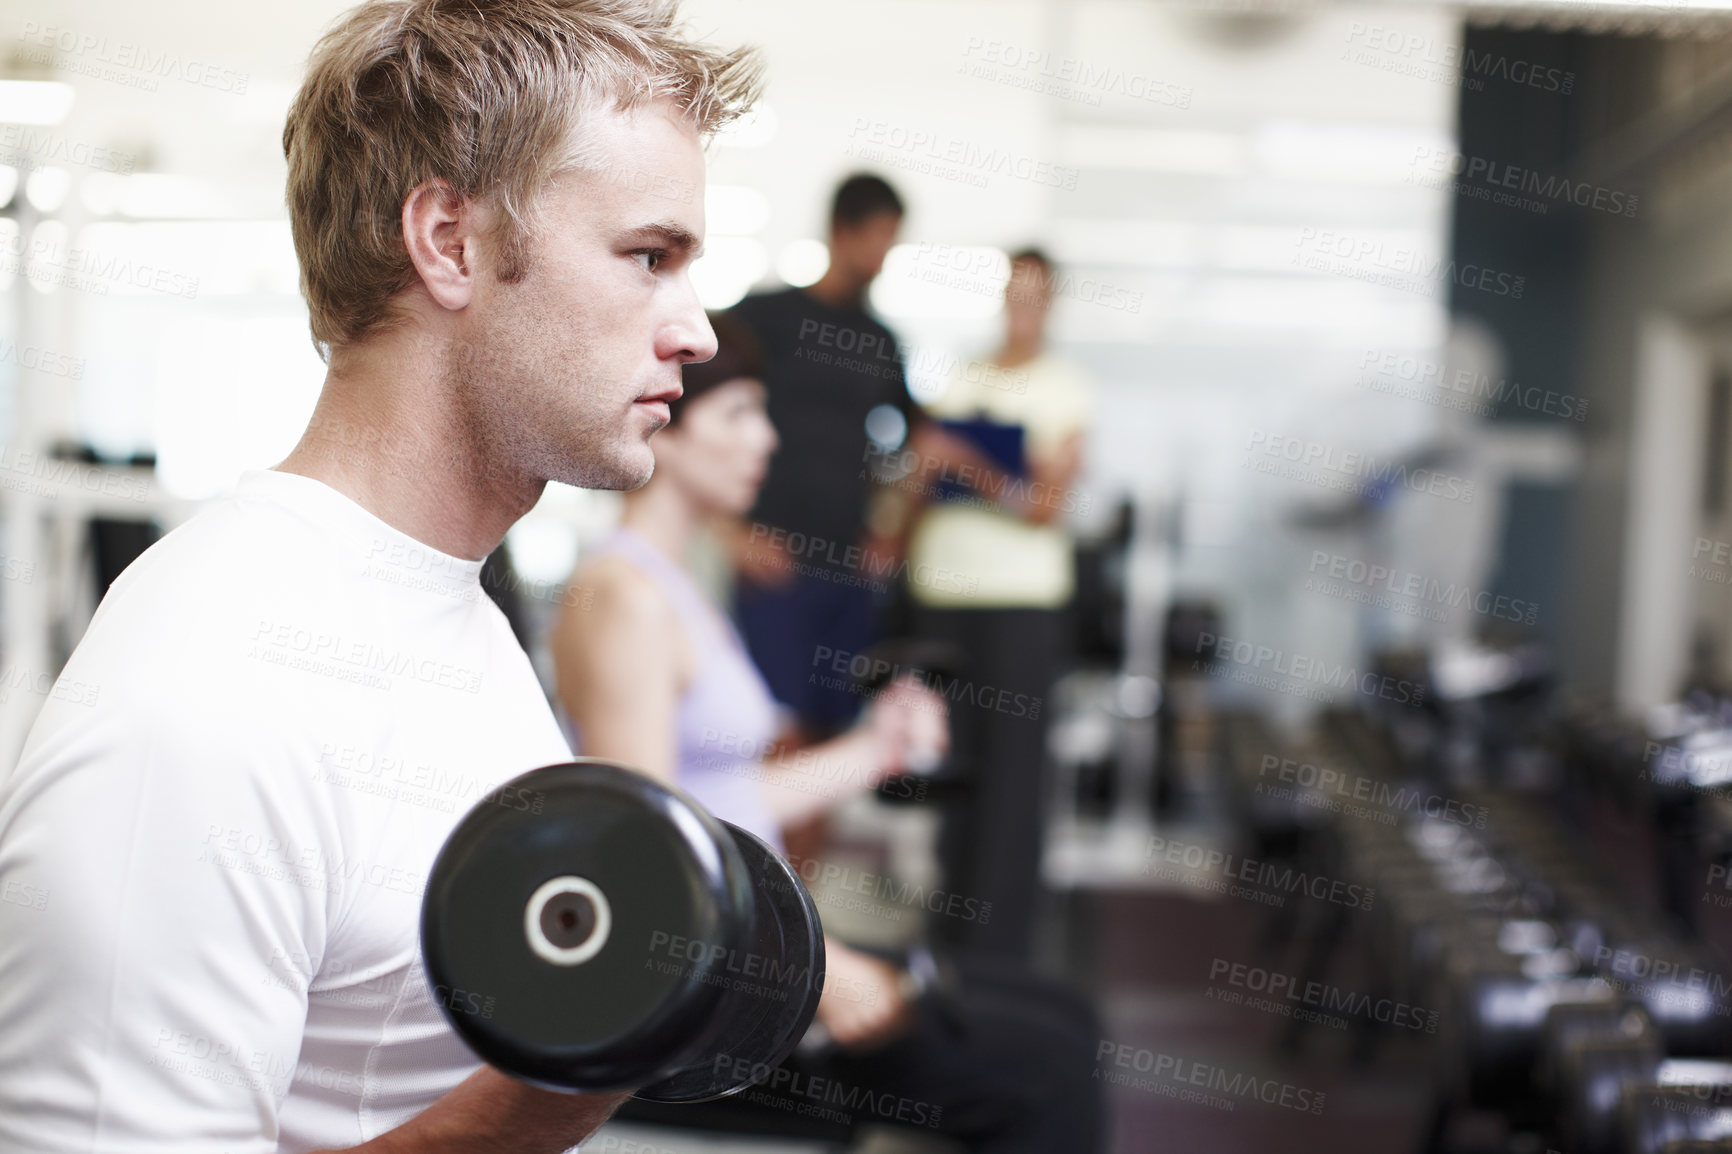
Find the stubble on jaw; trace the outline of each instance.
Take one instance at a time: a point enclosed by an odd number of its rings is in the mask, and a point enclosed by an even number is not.
[[[638,450],[634,410],[617,383],[599,378],[597,366],[607,363],[598,349],[603,337],[571,332],[572,322],[549,314],[537,297],[517,294],[519,307],[481,343],[468,343],[448,353],[443,366],[464,451],[481,465],[484,479],[509,490],[550,480],[585,488],[627,490],[645,484],[653,464],[644,452],[645,464],[629,459]],[[550,348],[548,334],[562,334]]]
[[[630,379],[613,379],[633,358],[620,356],[620,335],[607,329],[606,308],[594,309],[593,294],[607,290],[570,279],[606,274],[611,252],[592,259],[583,243],[575,262],[549,258],[548,231],[588,237],[596,228],[591,184],[604,169],[593,148],[543,190],[540,208],[508,268],[497,268],[492,274],[490,324],[473,334],[468,356],[442,358],[447,387],[455,401],[456,421],[465,449],[511,492],[552,480],[584,488],[630,490],[645,484],[654,470]]]

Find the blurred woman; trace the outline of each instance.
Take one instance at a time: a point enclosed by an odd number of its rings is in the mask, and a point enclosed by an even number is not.
[[[913,758],[943,752],[947,740],[943,700],[914,680],[896,681],[878,694],[852,730],[791,757],[764,756],[776,738],[777,707],[732,624],[683,565],[697,530],[712,518],[743,516],[752,506],[778,438],[766,415],[760,360],[749,335],[723,317],[715,318],[720,351],[712,361],[684,368],[685,394],[670,406],[671,424],[651,440],[657,462],[651,482],[626,496],[621,527],[586,557],[571,581],[589,594],[564,610],[552,639],[558,696],[575,729],[574,749],[635,767],[687,791],[713,813],[781,847],[783,830],[902,771]],[[936,1128],[990,1151],[1092,1150],[1098,1127],[1098,1084],[1090,1080],[1096,1034],[1087,1007],[1000,984],[989,994],[963,996],[947,1015],[914,998],[920,982],[896,966],[826,936],[827,978],[816,1019],[836,1045],[824,1072],[870,1090],[929,1104]]]
[[[943,699],[915,683],[897,683],[875,701],[855,727],[840,737],[802,751],[800,762],[761,759],[777,735],[777,706],[733,626],[682,566],[696,531],[715,515],[739,516],[751,507],[778,438],[766,414],[754,354],[743,333],[717,317],[730,339],[714,360],[686,375],[685,394],[671,405],[672,423],[655,438],[656,470],[652,482],[627,496],[621,528],[591,552],[572,580],[587,592],[583,609],[568,607],[557,624],[553,644],[559,698],[574,725],[583,754],[622,762],[683,788],[714,814],[782,847],[782,831],[901,770],[915,746],[941,751],[947,739]],[[834,989],[883,988],[872,1013],[858,1003],[826,995],[817,1017],[839,1044],[867,1045],[894,1031],[906,1010],[895,994],[898,972],[886,963],[826,939],[829,985]],[[824,766],[823,778],[814,781],[813,765]]]

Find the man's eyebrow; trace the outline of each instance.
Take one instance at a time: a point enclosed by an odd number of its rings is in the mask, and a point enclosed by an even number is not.
[[[625,235],[628,241],[639,241],[657,244],[672,251],[687,255],[701,255],[701,244],[694,234],[682,226],[672,223],[658,222],[644,225],[628,230]]]

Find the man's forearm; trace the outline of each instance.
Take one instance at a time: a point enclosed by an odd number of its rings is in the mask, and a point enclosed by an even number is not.
[[[598,1127],[630,1096],[629,1092],[588,1095],[563,1094],[535,1088],[485,1066],[410,1121],[361,1145],[347,1148],[340,1154],[558,1154],[577,1145]],[[339,1154],[334,1150],[314,1154]]]
[[[1073,504],[1075,496],[1072,490],[1082,466],[1082,434],[1072,433],[1052,455],[1031,457],[1032,479],[1046,490],[1046,497],[1039,502],[1029,500],[1023,517],[1032,524],[1043,525],[1059,520],[1064,508]]]

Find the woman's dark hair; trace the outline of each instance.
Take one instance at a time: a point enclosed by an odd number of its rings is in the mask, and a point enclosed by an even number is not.
[[[712,359],[701,363],[687,363],[682,368],[683,395],[670,404],[670,427],[678,423],[686,406],[699,396],[720,384],[741,378],[762,380],[765,367],[761,347],[755,337],[728,313],[710,313],[709,320],[718,340],[718,351]]]

